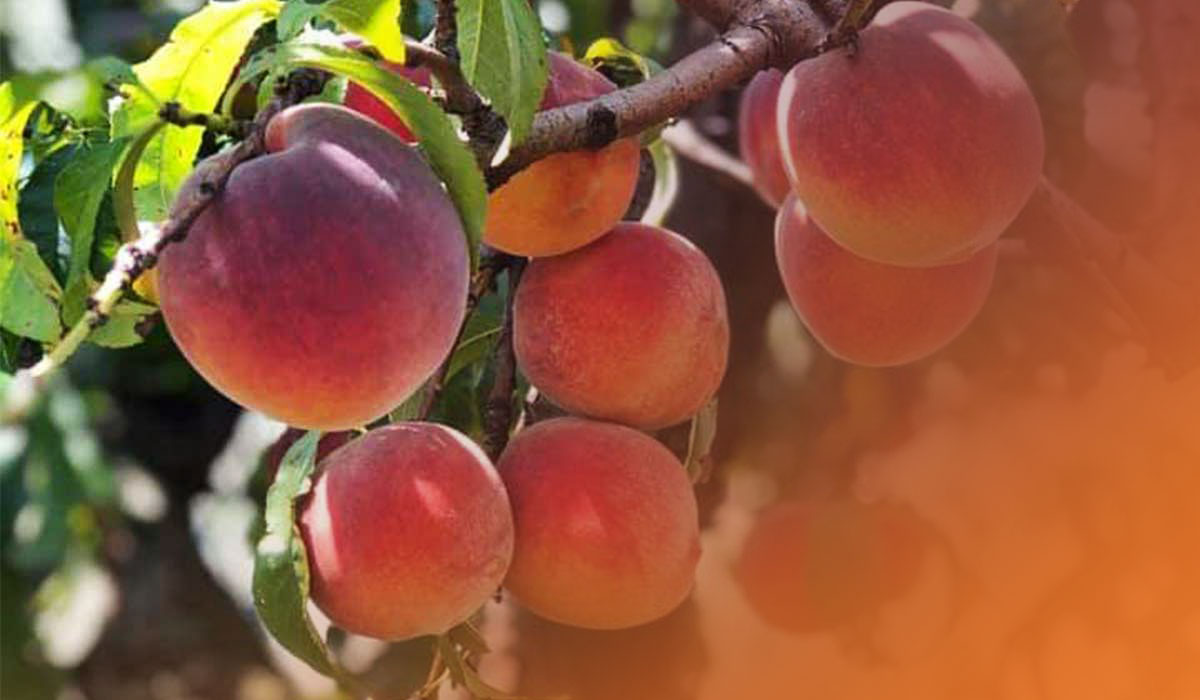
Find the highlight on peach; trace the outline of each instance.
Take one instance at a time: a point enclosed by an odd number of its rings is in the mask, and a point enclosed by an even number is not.
[[[22,699],[542,698],[680,700],[807,697],[834,700],[1193,700],[1200,697],[1200,277],[1200,5],[1186,0],[142,0],[0,2],[0,519],[0,695]]]

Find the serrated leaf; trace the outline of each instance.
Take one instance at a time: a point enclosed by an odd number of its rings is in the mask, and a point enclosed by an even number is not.
[[[648,224],[659,226],[663,225],[677,198],[680,187],[680,179],[677,159],[673,151],[662,139],[658,139],[647,147],[652,159],[655,171],[654,187],[652,192],[651,199],[641,217],[641,221]]]
[[[400,25],[402,11],[401,0],[331,0],[318,4],[310,4],[300,0],[292,0],[283,8],[278,21],[279,35],[282,40],[290,40],[298,35],[312,18],[319,17],[333,21],[347,31],[359,36],[378,50],[384,59],[397,63],[403,63],[405,59],[405,44]]]
[[[460,138],[448,116],[433,103],[429,97],[405,78],[380,67],[360,53],[339,47],[304,43],[286,43],[256,55],[241,73],[231,90],[263,73],[277,73],[289,68],[302,67],[315,68],[346,77],[370,92],[395,111],[417,138],[419,147],[440,179],[445,185],[462,221],[467,238],[472,274],[478,263],[478,254],[487,202],[487,189],[474,157]]]
[[[545,88],[548,68],[541,27],[536,13],[526,0],[457,0],[458,46],[462,71],[469,83],[491,102],[493,108],[506,120],[514,145],[520,144],[528,134]]]
[[[85,147],[57,177],[54,190],[54,206],[70,241],[70,252],[67,269],[63,307],[63,318],[66,324],[73,325],[85,311],[82,301],[90,292],[93,281],[89,267],[93,251],[97,218],[109,190],[113,172],[129,140],[123,138],[116,141]]]
[[[212,2],[179,23],[172,32],[169,41],[147,60],[133,67],[136,76],[159,101],[177,101],[185,108],[199,112],[210,112],[215,108],[229,78],[254,34],[261,25],[279,14],[279,0],[240,0],[236,2]],[[139,217],[144,220],[159,220],[165,217],[179,187],[190,172],[203,136],[202,130],[195,128],[172,128],[158,135],[139,165],[135,179]],[[141,134],[157,117],[158,103],[147,94],[139,90],[124,101],[113,116],[113,139]]]
[[[346,673],[338,666],[308,616],[306,608],[309,595],[310,581],[305,547],[294,523],[295,500],[310,489],[310,477],[314,467],[320,431],[309,431],[289,448],[282,460],[274,481],[268,490],[264,515],[265,531],[256,547],[253,580],[253,595],[258,615],[271,634],[288,650],[322,674],[339,679],[346,677]]]
[[[58,339],[61,333],[58,306],[62,291],[53,275],[39,256],[36,247],[27,240],[18,238],[7,241],[0,253],[0,326],[18,335],[45,342],[52,342]]]
[[[108,321],[90,334],[86,340],[102,347],[118,348],[128,347],[139,344],[145,340],[144,332],[139,329],[140,325],[150,316],[157,312],[157,307],[129,300],[121,300],[110,313]]]

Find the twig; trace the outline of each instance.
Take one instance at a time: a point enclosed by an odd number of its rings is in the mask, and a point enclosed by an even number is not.
[[[662,137],[677,153],[699,164],[719,172],[748,187],[753,187],[753,177],[749,168],[744,162],[730,154],[702,134],[691,120],[682,120],[662,131]]]
[[[221,192],[233,171],[241,163],[263,153],[266,126],[272,117],[287,106],[297,103],[306,97],[320,92],[325,77],[313,71],[301,70],[290,75],[277,90],[277,95],[256,117],[246,138],[234,147],[202,163],[197,169],[197,184],[180,194],[169,217],[161,226],[152,228],[136,240],[125,244],[118,251],[113,265],[100,286],[88,299],[86,312],[70,330],[30,371],[31,378],[39,383],[64,363],[93,331],[107,322],[113,309],[124,293],[144,272],[154,267],[161,253],[167,246],[184,238],[191,226],[204,210]]]
[[[454,63],[459,62],[459,53],[457,43],[456,5],[454,0],[437,0],[434,34],[434,46]]]
[[[516,361],[513,346],[513,309],[518,285],[526,264],[525,259],[516,259],[509,269],[508,296],[503,325],[493,358],[495,379],[486,402],[484,420],[484,450],[493,460],[497,459],[507,445],[512,422],[513,398],[516,375]]]
[[[185,108],[178,102],[171,101],[163,104],[158,113],[159,120],[181,127],[194,126],[199,126],[215,132],[229,135],[239,139],[244,139],[250,132],[253,122],[248,120],[241,120],[214,114],[192,111]]]

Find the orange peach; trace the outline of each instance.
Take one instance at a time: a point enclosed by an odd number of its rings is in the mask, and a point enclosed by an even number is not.
[[[606,233],[627,212],[637,183],[640,161],[640,146],[636,138],[626,138],[599,149],[552,154],[521,171],[490,195],[485,223],[484,242],[491,246],[511,254],[536,257],[560,254],[581,247]],[[540,106],[544,110],[590,99],[615,90],[616,86],[599,73],[563,54],[548,53],[549,78]]]
[[[450,351],[465,311],[468,276],[467,248],[460,220],[443,187],[420,154],[378,125],[341,107],[314,103],[291,108],[274,117],[267,130],[268,153],[238,167],[217,199],[198,217],[186,239],[164,250],[157,281],[166,323],[179,348],[201,375],[233,400],[295,427],[337,431],[366,424],[399,404],[427,378]],[[183,196],[204,181],[199,173],[185,184]]]
[[[647,435],[623,426],[575,418],[558,418],[539,423],[516,434],[496,465],[511,498],[516,535],[513,560],[505,584],[521,604],[538,615],[563,624],[599,629],[615,629],[643,624],[666,615],[685,599],[691,588],[700,551],[696,500],[684,468],[671,452]]]
[[[793,307],[815,338],[834,356],[860,365],[887,366],[914,362],[942,348],[960,334],[980,311],[990,292],[997,259],[997,245],[991,244],[962,262],[937,267],[917,268],[898,267],[864,259],[839,246],[813,221],[795,195],[790,195],[779,211],[776,223],[776,255],[780,274]]]
[[[751,171],[754,187],[762,199],[773,207],[778,207],[791,190],[780,146],[777,125],[777,109],[780,88],[784,76],[782,72],[773,68],[759,72],[741,93],[738,116],[738,130],[740,155]]]
[[[324,469],[298,515],[298,525],[307,550],[313,600],[334,623],[352,633],[389,640],[443,633],[472,614],[497,590],[508,568],[513,548],[513,524],[509,503],[500,479],[486,455],[466,437],[449,427],[428,423],[399,423],[373,430],[331,453],[323,462]]]
[[[531,262],[518,287],[514,311],[514,350],[524,375],[555,403],[570,412],[653,430],[685,420],[697,411],[717,391],[727,364],[729,330],[724,293],[715,269],[701,251],[685,239],[667,230],[627,221],[597,241],[575,252]]]
[[[887,4],[860,36],[860,49],[853,57],[838,49],[799,63],[788,73],[781,88],[778,117],[779,137],[793,189],[806,203],[813,218],[841,245],[867,259],[902,266],[933,266],[964,259],[994,242],[1018,215],[1039,181],[1044,157],[1044,138],[1038,106],[1021,73],[999,47],[980,28],[953,13],[922,2],[904,1]]]

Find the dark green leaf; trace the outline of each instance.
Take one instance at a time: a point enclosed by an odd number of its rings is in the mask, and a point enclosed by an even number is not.
[[[24,237],[35,245],[41,258],[59,283],[66,283],[69,253],[69,239],[60,225],[59,218],[55,208],[55,183],[59,175],[78,154],[78,149],[72,145],[54,151],[41,161],[30,174],[21,190],[19,204],[19,219]]]
[[[295,500],[310,489],[310,476],[313,471],[320,432],[310,431],[292,445],[282,460],[275,479],[267,492],[265,515],[265,533],[256,546],[253,591],[256,609],[265,626],[282,645],[319,672],[338,679],[346,679],[346,673],[340,669],[314,628],[306,610],[310,584],[306,550],[294,523]]]
[[[63,318],[66,324],[73,325],[85,311],[83,301],[91,291],[93,279],[88,266],[92,257],[98,216],[109,192],[114,170],[127,144],[126,138],[115,141],[82,148],[76,158],[57,176],[54,193],[54,206],[69,238],[69,253],[65,278],[65,292],[63,304]]]
[[[546,85],[548,67],[541,29],[537,15],[527,0],[457,0],[458,45],[463,73],[470,83],[491,102],[492,106],[507,122],[514,145],[521,143],[527,136]]]

